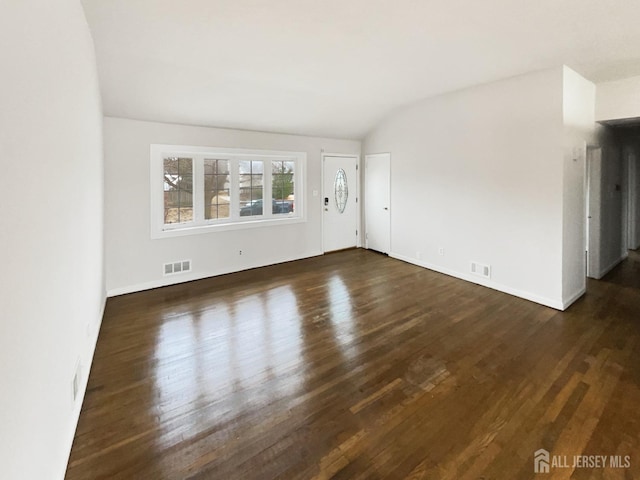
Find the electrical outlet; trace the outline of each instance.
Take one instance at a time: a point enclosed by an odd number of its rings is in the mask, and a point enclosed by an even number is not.
[[[241,256],[243,254],[242,250],[239,250],[239,255]]]
[[[445,254],[445,249],[442,247],[441,247],[438,249],[438,253],[440,256],[444,256]]]
[[[416,259],[420,260],[422,259],[422,255],[421,251],[417,251],[416,254]]]

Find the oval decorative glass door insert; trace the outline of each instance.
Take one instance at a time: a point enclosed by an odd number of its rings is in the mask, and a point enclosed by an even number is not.
[[[348,187],[346,173],[341,167],[337,172],[335,177],[334,186],[335,200],[336,206],[340,214],[344,212],[347,204],[348,194]]]

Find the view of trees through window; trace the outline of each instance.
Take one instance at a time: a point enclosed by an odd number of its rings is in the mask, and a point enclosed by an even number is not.
[[[260,160],[241,160],[239,163],[239,177],[240,215],[245,216],[262,215],[262,211],[264,166],[264,162]]]
[[[164,223],[167,224],[189,222],[193,220],[193,160],[190,158],[170,157],[164,159]]]
[[[294,213],[294,201],[296,161],[288,160],[209,158],[203,156],[190,158],[185,155],[163,157],[164,225],[196,223],[219,220],[233,220],[239,217],[256,216],[288,215]],[[265,201],[265,190],[270,193],[271,198]],[[231,210],[232,204],[236,212]]]
[[[294,212],[294,174],[295,162],[287,161],[272,161],[272,196],[275,202],[273,206],[273,214],[286,214]]]
[[[204,159],[204,208],[205,219],[216,219],[229,218],[230,214],[230,182],[229,161],[218,159]]]

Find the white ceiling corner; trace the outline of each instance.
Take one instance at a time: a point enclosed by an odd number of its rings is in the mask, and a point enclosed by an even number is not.
[[[640,75],[640,2],[614,2],[610,0],[539,0],[532,2],[501,0],[437,2],[430,0],[82,0],[95,43],[105,114],[135,119],[333,137],[360,138],[393,109],[429,96],[532,71],[567,65],[595,82]]]

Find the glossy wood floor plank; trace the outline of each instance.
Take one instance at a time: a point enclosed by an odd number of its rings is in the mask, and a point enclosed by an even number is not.
[[[640,478],[640,287],[640,259],[636,253],[601,281],[590,281],[587,295],[564,313],[366,251],[350,251],[109,299],[68,468],[67,479],[369,479],[520,479],[534,478],[533,453],[541,447],[560,455],[632,455],[629,469],[557,469],[547,478]]]

